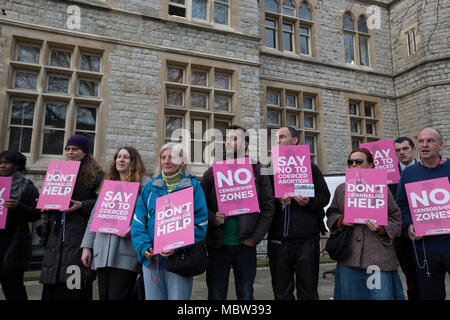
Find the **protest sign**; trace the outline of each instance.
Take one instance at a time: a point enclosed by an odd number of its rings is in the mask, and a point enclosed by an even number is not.
[[[127,232],[129,228],[135,205],[139,188],[139,183],[133,182],[126,182],[105,180],[100,194],[98,198],[96,207],[89,231],[94,232],[111,233],[121,235]]]
[[[450,186],[448,177],[439,178],[409,183],[405,184],[410,210],[416,236],[426,236],[450,233]]]
[[[375,168],[386,171],[387,174],[388,184],[397,184],[400,179],[400,173],[396,157],[395,150],[393,143],[391,139],[386,139],[388,140],[384,140],[360,144],[360,148],[366,148],[373,154]]]
[[[387,174],[383,171],[372,169],[352,169],[346,168],[345,193],[345,201],[344,222],[359,224],[365,224],[367,218],[379,226],[387,226],[387,204],[388,200],[387,179]]]
[[[80,161],[59,161],[53,160],[50,161],[37,204],[37,209],[54,209],[62,211],[66,210],[70,207],[70,202],[80,165]]]
[[[165,196],[156,199],[154,245],[154,253],[158,254],[164,251],[170,250],[189,245],[194,243],[194,214],[193,191],[193,187],[189,187],[169,194]]]
[[[228,216],[257,212],[260,211],[252,165],[249,157],[245,158],[233,159],[222,161],[214,162],[212,166],[213,170],[218,209],[220,212],[224,212]]]
[[[7,214],[8,209],[5,205],[5,201],[9,200],[10,198],[10,193],[12,178],[10,177],[0,177],[0,229],[5,229]]]
[[[272,160],[274,171],[274,180],[275,198],[282,198],[289,196],[301,195],[305,197],[314,197],[314,187],[311,166],[310,154],[309,149],[309,145],[291,145],[287,146],[272,146]]]

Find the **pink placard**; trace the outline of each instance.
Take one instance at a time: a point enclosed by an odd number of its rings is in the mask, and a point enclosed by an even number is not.
[[[346,168],[345,191],[345,203],[344,222],[359,224],[365,224],[365,220],[369,219],[378,225],[386,226],[388,221],[387,212],[388,193],[387,188],[387,179],[386,172],[372,169],[352,169]]]
[[[314,197],[314,187],[312,175],[309,145],[291,145],[287,146],[272,146],[272,160],[274,171],[274,180],[275,198],[283,198],[287,196],[294,196],[300,194],[306,197]]]
[[[109,233],[122,235],[127,232],[131,221],[136,201],[139,188],[139,183],[133,182],[126,182],[105,180],[100,194],[98,198],[97,204],[89,231],[94,232]]]
[[[54,160],[50,161],[37,204],[37,209],[53,209],[63,211],[68,209],[79,169],[80,165],[80,161],[59,161]]]
[[[10,177],[0,177],[0,229],[5,229],[7,214],[8,209],[5,205],[5,201],[9,200],[10,198],[10,193],[12,178]]]
[[[259,207],[253,170],[250,158],[246,157],[246,158],[233,159],[222,161],[214,162],[212,166],[213,170],[218,208],[219,212],[223,212],[228,216],[251,213],[260,211]]]
[[[444,234],[450,234],[450,187],[448,177],[444,177],[405,184],[410,210],[415,232],[417,236],[426,236]]]
[[[360,144],[360,148],[367,148],[372,154],[374,158],[374,162],[376,169],[384,170],[387,174],[388,184],[397,184],[400,179],[400,172],[399,172],[397,160],[393,143],[391,139],[386,139],[388,140],[384,140]]]
[[[162,197],[156,198],[154,245],[154,253],[159,254],[164,250],[166,251],[189,245],[194,243],[194,214],[193,191],[193,187],[189,187]]]

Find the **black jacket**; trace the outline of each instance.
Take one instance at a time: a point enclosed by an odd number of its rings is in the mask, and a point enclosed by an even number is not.
[[[17,207],[13,209],[8,209],[5,229],[0,229],[0,275],[5,276],[26,271],[31,260],[31,233],[28,223],[36,221],[40,218],[40,212],[36,208],[36,200],[39,196],[38,190],[33,184],[31,180],[25,179],[22,194]]]
[[[260,212],[239,215],[240,241],[251,238],[258,243],[263,239],[270,227],[274,213],[273,189],[269,177],[265,175],[261,175],[261,164],[252,164],[253,168],[260,210]],[[208,210],[208,228],[206,236],[206,241],[207,245],[216,248],[220,248],[222,244],[222,240],[224,232],[224,225],[217,227],[214,224],[215,215],[218,209],[212,166],[204,174],[201,181],[201,185],[205,194]]]
[[[97,174],[97,181],[96,185],[90,188],[83,184],[80,179],[80,173],[77,177],[72,197],[73,200],[81,201],[83,205],[81,209],[70,213],[64,214],[62,212],[53,210],[48,212],[48,218],[50,222],[50,229],[47,240],[41,271],[40,282],[46,284],[65,283],[71,273],[67,273],[67,268],[72,265],[80,266],[80,270],[84,270],[81,260],[82,249],[80,247],[90,216],[92,210],[97,198],[96,191],[104,176],[104,172],[102,171]],[[65,222],[63,219],[65,215]]]
[[[311,198],[308,204],[302,207],[292,198],[291,203],[284,211],[278,199],[274,199],[274,204],[276,209],[274,219],[268,235],[269,240],[301,240],[319,239],[319,233],[323,233],[326,231],[323,219],[325,215],[324,208],[328,203],[331,195],[325,180],[317,165],[311,164],[315,193],[315,197]],[[273,184],[273,174],[271,180]]]

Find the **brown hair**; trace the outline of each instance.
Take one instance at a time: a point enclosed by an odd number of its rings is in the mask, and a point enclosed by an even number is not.
[[[81,170],[80,175],[80,179],[87,187],[91,188],[95,186],[99,183],[98,178],[98,173],[102,171],[101,167],[100,166],[94,158],[89,154],[85,156],[84,160],[84,164]]]
[[[359,148],[350,152],[349,157],[348,155],[348,159],[349,161],[350,157],[353,153],[360,152],[365,154],[367,159],[369,163],[370,164],[374,164],[374,159],[372,154],[368,149],[364,148]]]
[[[146,172],[144,164],[138,151],[132,147],[126,146],[118,149],[113,158],[113,160],[110,165],[105,177],[105,180],[111,180],[120,181],[120,175],[116,167],[116,161],[118,154],[121,150],[127,150],[130,155],[130,160],[131,160],[127,175],[125,181],[128,182],[141,182],[142,177],[144,176]]]

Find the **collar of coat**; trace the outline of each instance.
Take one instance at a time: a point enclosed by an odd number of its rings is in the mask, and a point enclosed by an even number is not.
[[[177,190],[188,188],[193,186],[192,182],[189,176],[187,176],[184,172],[178,184],[174,190],[171,192],[173,192]],[[163,179],[161,174],[153,181],[152,186],[158,189],[166,189],[164,180]]]

